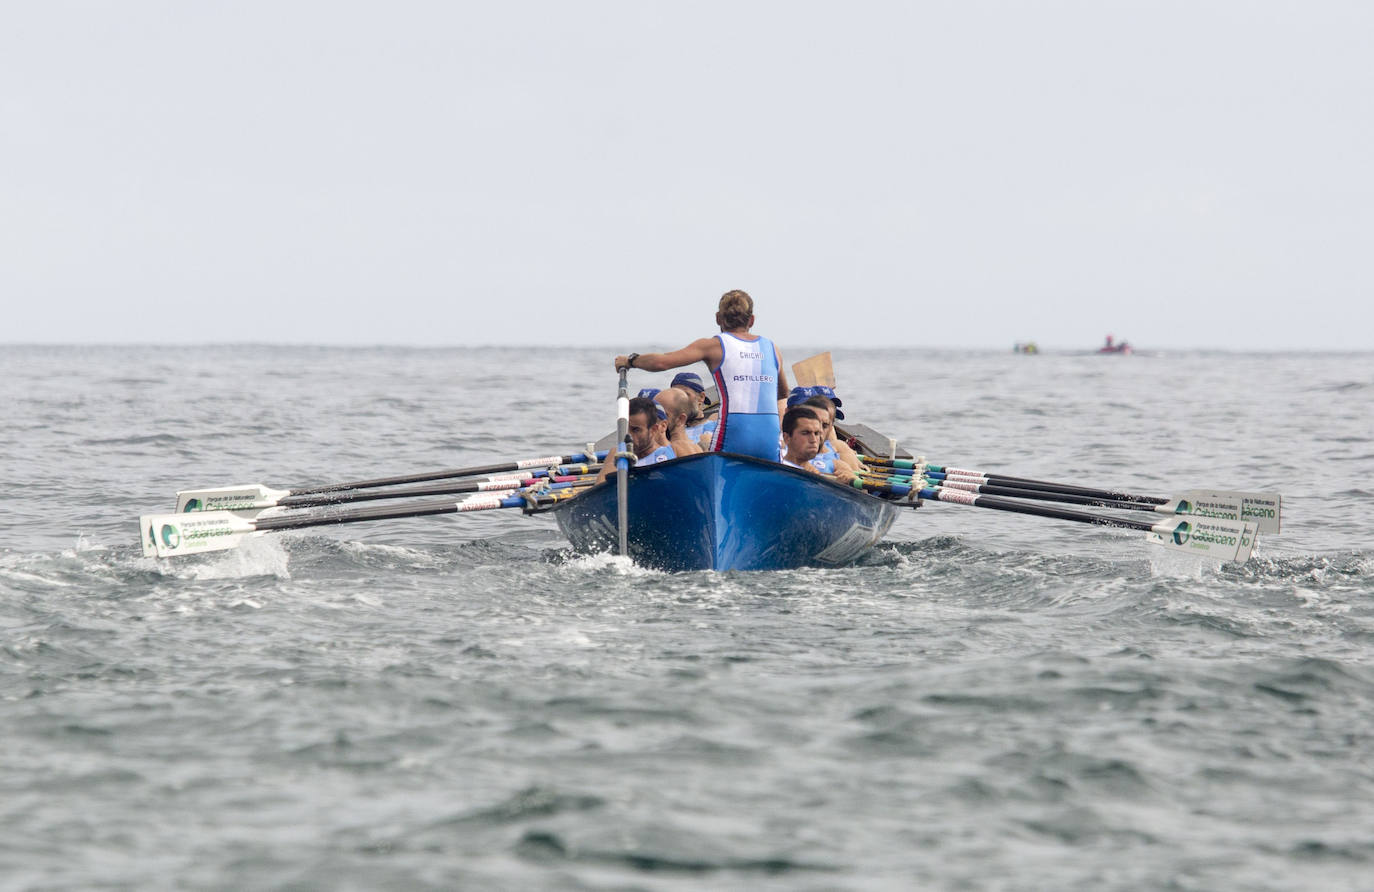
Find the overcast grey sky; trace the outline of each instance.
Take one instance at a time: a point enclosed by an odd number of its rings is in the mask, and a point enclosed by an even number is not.
[[[1337,2],[707,2],[66,2],[6,2],[0,16],[0,342],[263,342],[675,346],[711,332],[715,299],[732,287],[756,296],[760,329],[785,346],[926,345],[1094,347],[1108,331],[1145,348],[1368,349],[1374,324],[1374,2]]]

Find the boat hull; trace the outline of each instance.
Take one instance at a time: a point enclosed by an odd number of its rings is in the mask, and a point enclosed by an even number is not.
[[[771,570],[848,564],[866,552],[889,531],[899,508],[892,503],[793,468],[748,457],[722,453],[705,453],[630,470],[628,493],[630,555],[636,564],[665,571],[720,570]],[[614,552],[618,544],[616,490],[612,479],[552,508],[556,521],[577,552]]]

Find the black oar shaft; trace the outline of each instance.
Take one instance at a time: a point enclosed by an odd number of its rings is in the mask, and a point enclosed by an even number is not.
[[[596,454],[575,453],[569,455],[494,464],[464,468],[452,469],[333,484],[290,489],[291,495],[318,494],[353,489],[363,489],[426,482],[436,480],[520,471],[540,467],[576,462],[596,462]]]
[[[1127,510],[1147,511],[1152,510],[1153,505],[1138,502],[1126,501],[1052,490],[1021,488],[991,484],[976,484],[968,491],[998,496],[1075,504],[1091,507],[1106,507]],[[944,485],[952,489],[964,489],[957,482],[945,480]]]
[[[280,530],[366,521],[426,516],[475,510],[471,507],[465,508],[462,501],[442,500],[440,501],[403,503],[398,505],[386,505],[302,515],[258,518],[252,523],[256,530]],[[495,504],[489,507],[520,507],[526,503],[522,496],[512,495],[500,499],[499,505]]]
[[[299,508],[316,507],[362,501],[468,493],[484,491],[502,492],[520,488],[514,484],[503,487],[493,487],[490,480],[462,483],[448,483],[397,490],[385,490],[339,491],[288,496],[278,501],[276,506],[286,508]],[[591,474],[599,469],[599,465],[586,466]],[[521,486],[536,478],[525,478],[520,481]]]
[[[990,474],[944,468],[932,470],[927,474],[933,479],[947,479],[951,477],[977,477],[991,484],[1044,492],[1067,493],[1088,497],[1150,505],[1166,504],[1168,499],[1160,497],[1136,495],[1110,490],[1004,475]]]
[[[935,489],[927,488],[920,491],[921,498],[965,504],[972,506],[1099,525],[1146,531],[1152,530],[1154,525],[1148,521],[1102,515],[1047,505],[1038,505],[996,496],[974,494],[957,490]]]

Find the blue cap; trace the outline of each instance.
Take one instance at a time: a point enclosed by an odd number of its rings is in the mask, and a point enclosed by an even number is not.
[[[670,386],[684,386],[692,389],[699,393],[704,393],[705,388],[700,377],[696,374],[691,372],[684,372],[677,375],[673,378]]]
[[[835,407],[835,418],[842,421],[845,416],[840,409],[842,402],[836,395],[832,387],[822,385],[804,387],[795,387],[791,390],[787,399],[787,406],[791,407],[802,403],[814,396],[822,396],[828,399]]]
[[[637,395],[637,397],[651,399],[661,392],[661,388],[642,388]]]

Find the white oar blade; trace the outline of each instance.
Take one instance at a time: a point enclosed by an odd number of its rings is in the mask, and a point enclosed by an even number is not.
[[[238,546],[247,537],[256,533],[252,523],[230,512],[216,511],[140,516],[140,526],[145,556],[167,557],[231,549]]]
[[[176,512],[202,512],[222,510],[238,510],[270,507],[290,494],[290,490],[274,490],[258,484],[181,491],[177,492]]]
[[[1146,535],[1149,541],[1162,546],[1227,561],[1244,562],[1249,559],[1255,544],[1257,530],[1255,524],[1251,523],[1197,516],[1159,523]]]
[[[1280,493],[1204,490],[1193,490],[1182,494],[1181,499],[1191,501],[1195,509],[1190,512],[1179,512],[1255,523],[1260,533],[1279,533],[1281,525],[1281,497]]]
[[[1258,532],[1279,533],[1281,496],[1275,493],[1257,493],[1201,490],[1186,492],[1163,505],[1155,506],[1156,512],[1252,523],[1256,525]]]

